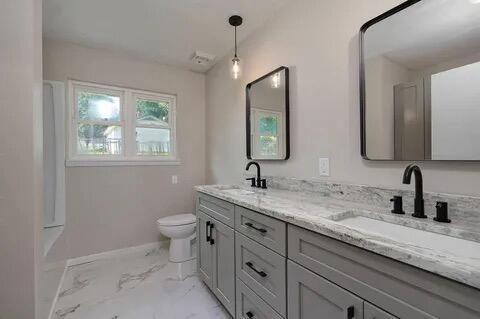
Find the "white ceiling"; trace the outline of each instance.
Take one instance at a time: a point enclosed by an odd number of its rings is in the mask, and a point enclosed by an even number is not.
[[[198,68],[191,60],[195,49],[217,56],[217,60],[229,53],[233,46],[233,28],[228,23],[228,17],[234,14],[238,14],[244,17],[244,24],[237,29],[240,42],[269,20],[288,0],[44,0],[43,25],[44,37],[58,39],[92,47],[116,50],[161,63],[192,69],[202,72],[208,70],[210,66]]]

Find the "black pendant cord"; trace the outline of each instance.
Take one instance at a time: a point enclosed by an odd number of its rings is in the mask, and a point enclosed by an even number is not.
[[[235,46],[235,53],[234,57],[237,58],[237,28],[235,25],[234,30]]]

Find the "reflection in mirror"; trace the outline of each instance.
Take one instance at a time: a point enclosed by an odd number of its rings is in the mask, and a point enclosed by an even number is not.
[[[259,160],[283,160],[288,159],[289,155],[289,137],[288,139],[289,125],[288,80],[288,68],[282,67],[274,71],[247,85],[247,158]]]
[[[380,19],[367,23],[362,29],[362,60],[363,66],[362,81],[362,125],[362,155],[366,158],[376,160],[480,160],[480,82],[480,2],[473,0],[424,0],[419,2],[410,1],[406,8],[399,8],[392,14],[387,14]]]

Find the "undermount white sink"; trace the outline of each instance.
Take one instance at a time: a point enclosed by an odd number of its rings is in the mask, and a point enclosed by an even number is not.
[[[354,216],[338,221],[341,224],[363,232],[386,237],[401,243],[405,243],[419,247],[438,251],[450,255],[460,257],[480,259],[480,243],[476,242],[452,237],[427,231],[404,226],[374,219],[362,216]]]

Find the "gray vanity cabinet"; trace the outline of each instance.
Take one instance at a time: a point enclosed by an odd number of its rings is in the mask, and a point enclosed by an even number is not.
[[[288,319],[316,319],[320,318],[331,319],[363,319],[363,300],[316,274],[291,261],[287,261],[287,268],[288,292]]]
[[[379,308],[367,302],[364,302],[364,319],[398,319],[398,317],[393,316]]]
[[[197,211],[197,271],[202,281],[212,290],[213,284],[213,279],[212,272],[213,260],[212,254],[213,250],[212,246],[207,238],[209,231],[209,226],[208,226],[211,221],[211,217],[207,215],[200,211]]]
[[[200,195],[197,199],[197,271],[202,281],[209,287],[220,302],[221,302],[233,317],[235,313],[235,257],[234,253],[235,245],[235,234],[233,228],[212,217],[212,215],[219,216],[226,216],[230,210],[228,209],[230,204],[219,200],[209,201],[209,197]],[[230,220],[233,226],[233,205],[230,218],[223,220]]]

